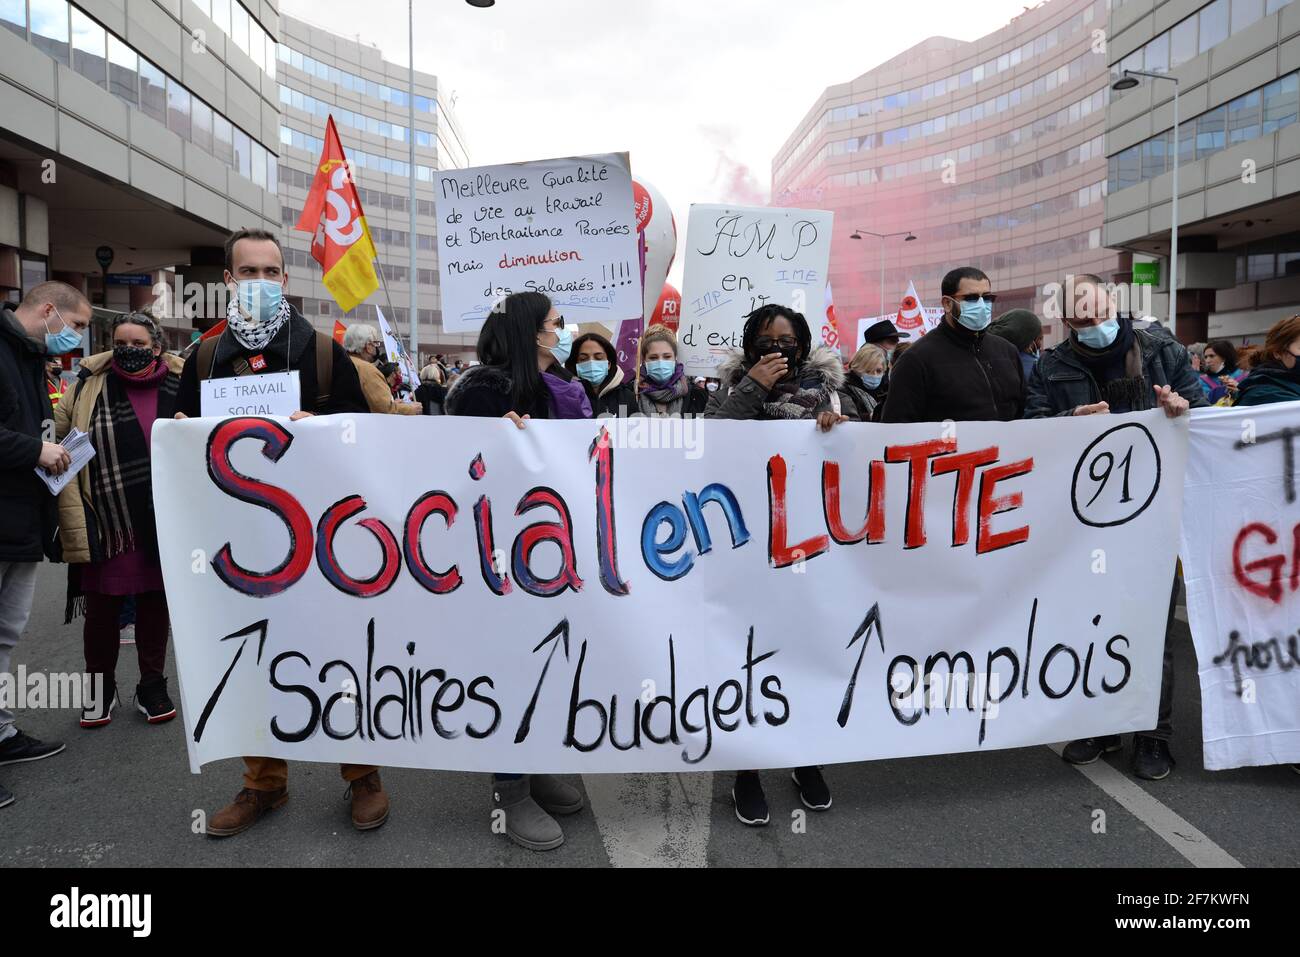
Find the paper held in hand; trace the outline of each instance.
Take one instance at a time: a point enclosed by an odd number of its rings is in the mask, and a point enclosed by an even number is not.
[[[203,417],[226,417],[238,415],[263,415],[288,417],[301,409],[299,373],[297,369],[284,372],[205,380],[201,382],[201,413]]]
[[[96,454],[87,434],[74,428],[60,443],[68,452],[71,460],[67,470],[55,477],[39,466],[34,471],[55,496],[60,494],[63,489]]]

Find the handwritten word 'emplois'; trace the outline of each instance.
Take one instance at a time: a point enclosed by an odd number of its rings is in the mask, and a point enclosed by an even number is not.
[[[803,249],[814,245],[818,238],[817,224],[810,220],[798,220],[790,223],[783,229],[781,223],[766,221],[760,218],[748,219],[742,214],[720,216],[715,222],[715,234],[712,238],[712,246],[707,242],[696,251],[703,256],[711,256],[719,253],[736,258],[758,255],[770,260],[779,258],[784,261],[794,260]]]
[[[341,592],[366,599],[385,593],[395,582],[403,565],[418,584],[433,594],[451,593],[465,582],[458,564],[439,571],[427,565],[421,541],[427,522],[436,516],[450,530],[461,508],[448,492],[434,489],[419,496],[407,511],[399,536],[379,517],[358,518],[356,524],[370,532],[381,547],[380,568],[367,578],[354,577],[341,566],[333,544],[338,531],[368,508],[360,494],[345,495],[327,509],[315,524],[291,491],[240,474],[231,463],[232,446],[246,438],[261,443],[263,457],[277,463],[289,450],[294,437],[280,422],[254,417],[235,417],[217,424],[207,444],[207,473],[217,487],[230,496],[269,511],[289,530],[287,555],[269,571],[247,569],[236,560],[230,541],[219,547],[211,563],[219,578],[232,589],[259,598],[284,592],[304,576],[314,559],[323,577]],[[822,463],[822,512],[827,531],[792,545],[788,541],[787,466],[782,455],[772,455],[766,465],[769,511],[768,563],[777,569],[827,552],[831,543],[876,545],[885,542],[886,469],[890,464],[907,466],[907,501],[903,548],[925,547],[926,477],[954,474],[951,545],[969,543],[971,499],[976,498],[976,554],[982,554],[1028,541],[1029,526],[993,531],[994,516],[1022,507],[1021,492],[995,497],[998,483],[1033,471],[1033,458],[999,465],[997,446],[959,453],[955,439],[886,447],[883,459],[870,462],[867,517],[859,529],[846,526],[840,508],[841,474],[838,462]],[[480,576],[489,590],[500,597],[511,594],[515,587],[542,598],[582,589],[569,504],[559,491],[539,484],[524,492],[514,510],[515,517],[546,510],[555,516],[533,521],[516,532],[507,569],[498,566],[493,506],[489,495],[480,495],[472,508]],[[676,581],[713,550],[714,532],[704,508],[712,504],[725,525],[733,550],[751,540],[738,498],[727,485],[717,482],[681,495],[681,507],[664,500],[648,510],[639,537],[642,562],[659,579]],[[620,572],[614,496],[614,451],[604,428],[591,442],[586,458],[594,466],[595,548],[600,583],[611,595],[626,596],[630,587]],[[561,567],[550,577],[541,577],[531,565],[534,551],[544,543],[558,546]],[[479,482],[487,473],[481,454],[470,463],[470,478]]]

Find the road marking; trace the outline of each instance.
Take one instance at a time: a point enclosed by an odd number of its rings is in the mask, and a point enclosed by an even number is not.
[[[1242,863],[1212,841],[1209,837],[1104,760],[1100,760],[1088,765],[1074,765],[1075,769],[1146,825],[1196,867],[1243,867]],[[1060,744],[1047,746],[1060,756],[1064,746]]]
[[[583,774],[584,785],[611,865],[617,867],[706,867],[714,775],[705,772],[682,774]]]

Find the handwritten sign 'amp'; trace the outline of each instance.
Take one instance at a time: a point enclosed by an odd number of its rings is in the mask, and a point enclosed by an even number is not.
[[[779,303],[807,316],[822,309],[832,238],[833,213],[827,211],[768,207],[736,207],[692,204],[688,221],[679,334],[688,374],[714,376],[716,368],[732,351],[740,349],[744,316],[765,303]]]
[[[436,189],[443,324],[445,332],[473,331],[481,327],[494,302],[508,293],[534,291],[546,293],[570,323],[599,323],[612,331],[625,319],[639,319],[643,308],[630,164],[626,152],[438,172]]]

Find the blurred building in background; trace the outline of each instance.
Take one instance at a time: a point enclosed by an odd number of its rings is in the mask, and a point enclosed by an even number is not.
[[[278,220],[285,245],[291,299],[320,330],[330,332],[336,322],[374,321],[378,305],[404,339],[409,332],[409,283],[414,280],[418,291],[419,350],[426,360],[435,353],[471,357],[476,335],[442,333],[434,195],[437,170],[469,166],[467,148],[448,95],[434,75],[415,72],[415,132],[409,131],[408,67],[386,61],[378,49],[285,15],[276,52],[280,148]],[[349,313],[342,313],[322,283],[320,266],[310,257],[311,234],[293,230],[311,186],[322,150],[327,116],[333,115],[346,155],[353,164],[357,188],[377,250],[384,281],[377,292]],[[411,135],[415,140],[417,191],[417,268],[415,277],[409,275],[409,151]]]
[[[274,48],[280,20],[273,0],[0,0],[0,294],[14,300],[45,279],[61,279],[85,291],[101,313],[146,307],[161,300],[172,348],[189,342],[194,330],[216,321],[200,306],[186,314],[170,294],[179,273],[185,282],[221,283],[224,236],[238,226],[276,228],[280,217],[276,193],[279,126]],[[104,348],[103,324],[96,324],[87,348]]]
[[[1114,79],[1128,68],[1176,77],[1179,91],[1179,199],[1178,336],[1187,342],[1225,337],[1236,342],[1259,342],[1272,322],[1300,312],[1300,16],[1300,4],[1282,0],[1117,0],[1110,14],[1108,59]],[[1167,312],[1172,195],[1174,82],[1144,77],[1137,88],[1115,93],[1106,112],[1108,175],[1104,242],[1155,263],[1157,315]]]
[[[1019,306],[1050,316],[1046,298],[1066,274],[1095,273],[1108,280],[1128,276],[1130,255],[1105,248],[1102,235],[1108,172],[1104,140],[1108,95],[1107,0],[1048,0],[1016,17],[1009,24],[972,43],[935,36],[843,84],[827,88],[790,135],[772,163],[772,205],[828,209],[836,213],[830,272],[841,339],[856,349],[857,319],[881,312],[880,255],[885,254],[884,310],[895,311],[912,280],[925,306],[939,306],[941,276],[955,266],[974,265],[987,272],[1000,299],[994,314]],[[1061,339],[1061,321],[1046,319],[1048,343]],[[850,238],[856,229],[897,236]]]

